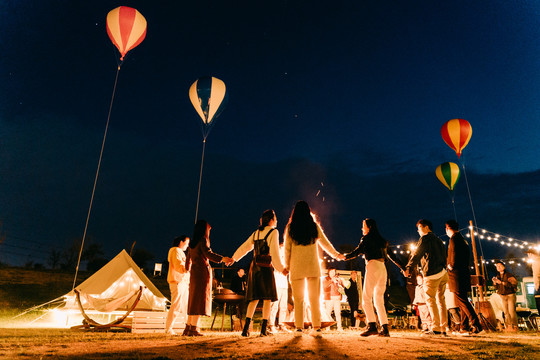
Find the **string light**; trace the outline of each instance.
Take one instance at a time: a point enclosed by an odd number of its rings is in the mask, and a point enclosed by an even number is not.
[[[503,246],[512,247],[523,249],[535,249],[540,251],[540,244],[535,245],[528,242],[517,239],[513,237],[501,236],[500,234],[492,232],[486,229],[476,228],[476,231],[474,231],[474,235],[481,239],[486,239],[491,242],[492,241],[498,243]],[[467,230],[466,237],[471,238],[469,231],[474,229],[470,226],[461,230]]]

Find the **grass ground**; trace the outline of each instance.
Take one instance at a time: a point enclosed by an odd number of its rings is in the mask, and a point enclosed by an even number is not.
[[[100,333],[85,332],[63,329],[35,328],[28,322],[37,316],[34,312],[13,321],[13,317],[29,307],[49,301],[70,291],[74,275],[52,272],[5,268],[0,270],[0,359],[125,359],[153,360],[184,359],[292,359],[376,358],[460,360],[467,359],[540,359],[540,334],[533,332],[521,332],[517,334],[492,333],[468,338],[455,336],[430,338],[420,337],[417,331],[392,330],[390,338],[369,337],[365,338],[360,337],[358,331],[327,331],[321,340],[305,335],[297,339],[290,334],[280,334],[265,338],[258,337],[242,338],[238,332],[224,331],[208,331],[212,321],[211,317],[203,318],[204,337],[173,337],[162,334]],[[170,296],[165,279],[151,279],[165,296]],[[221,328],[221,311],[216,320],[215,329]],[[230,329],[229,317],[225,316],[224,330]],[[258,332],[258,316],[253,327]],[[79,277],[81,281],[89,275],[84,273]]]
[[[420,337],[416,331],[392,331],[390,338],[371,337],[361,338],[358,331],[326,332],[320,340],[307,335],[299,337],[283,333],[268,337],[258,337],[256,333],[249,338],[242,338],[238,332],[214,332],[204,331],[205,337],[166,336],[162,334],[141,335],[126,333],[87,333],[67,330],[49,329],[0,329],[0,358],[17,360],[22,359],[122,359],[126,360],[207,359],[364,359],[428,359],[451,360],[474,359],[540,359],[540,337],[535,333],[523,333],[510,335],[493,333],[475,337],[458,337],[454,336],[430,338]]]

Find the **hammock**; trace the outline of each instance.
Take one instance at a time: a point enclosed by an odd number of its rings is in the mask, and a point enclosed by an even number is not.
[[[101,312],[109,312],[117,310],[120,307],[128,302],[139,290],[139,288],[119,298],[100,298],[92,296],[92,295],[79,292],[82,297],[86,302],[89,306]]]
[[[131,325],[123,325],[121,324],[136,307],[141,297],[144,289],[142,285],[138,290],[130,293],[120,298],[111,300],[103,299],[98,299],[86,294],[82,294],[86,301],[100,311],[99,308],[105,309],[110,308],[113,310],[103,310],[106,311],[113,311],[123,304],[128,302],[133,296],[138,295],[132,305],[122,317],[112,321],[112,322],[105,324],[101,324],[92,319],[87,315],[81,302],[81,293],[76,289],[74,289],[78,306],[84,319],[83,325],[74,326],[72,329],[86,329],[107,330],[113,328],[121,328],[129,330],[131,329]]]

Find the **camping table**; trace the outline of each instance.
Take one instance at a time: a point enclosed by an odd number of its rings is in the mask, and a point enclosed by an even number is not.
[[[219,310],[219,305],[222,305],[222,319],[221,330],[223,332],[225,315],[228,303],[230,306],[231,328],[231,332],[233,329],[232,306],[240,303],[245,300],[243,295],[239,295],[228,289],[222,288],[215,291],[213,301],[218,305],[215,312],[211,327],[212,331],[214,323]],[[240,322],[242,327],[241,313],[240,315]]]

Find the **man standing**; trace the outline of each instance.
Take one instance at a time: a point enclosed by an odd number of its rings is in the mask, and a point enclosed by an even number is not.
[[[246,276],[244,268],[239,268],[236,274],[232,276],[230,290],[239,295],[245,296],[246,292]],[[236,306],[236,317],[241,320],[243,315],[244,305],[244,300],[241,300]]]
[[[350,313],[351,327],[357,328],[356,324],[357,320],[358,322],[357,317],[359,317],[360,305],[359,299],[361,298],[362,294],[362,287],[361,278],[359,282],[357,271],[353,270],[350,274],[350,279],[347,283],[346,281],[344,290],[349,304],[351,315]]]
[[[432,320],[432,327],[422,335],[446,335],[445,331],[448,319],[444,293],[448,279],[448,274],[446,270],[446,251],[443,241],[432,232],[432,223],[428,220],[422,219],[417,222],[417,229],[421,237],[416,245],[415,253],[411,257],[404,272],[404,276],[408,277],[410,272],[420,263],[424,278],[423,288],[427,296],[427,304]]]
[[[173,331],[173,326],[177,317],[181,315],[185,324],[187,313],[188,290],[189,282],[189,273],[186,269],[186,258],[185,251],[186,251],[190,241],[189,237],[183,235],[175,238],[168,254],[168,258],[169,266],[167,280],[168,281],[171,294],[171,304],[166,321],[166,335],[178,335]]]
[[[337,324],[337,330],[342,332],[341,311],[341,294],[338,289],[343,288],[343,282],[340,277],[336,275],[336,268],[328,268],[328,276],[323,279],[324,303],[326,312],[329,318],[331,318],[331,313],[333,309]]]
[[[239,295],[245,295],[246,283],[246,278],[245,271],[243,268],[239,268],[235,276],[234,274],[231,280],[231,286],[230,290]]]
[[[459,224],[454,220],[448,220],[446,223],[446,233],[449,238],[447,265],[449,277],[448,283],[449,291],[455,294],[456,305],[459,307],[461,316],[460,329],[459,333],[465,335],[470,332],[475,333],[479,333],[482,329],[479,319],[468,299],[468,292],[470,288],[470,273],[469,269],[470,251],[469,246],[466,240],[459,231]]]

